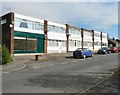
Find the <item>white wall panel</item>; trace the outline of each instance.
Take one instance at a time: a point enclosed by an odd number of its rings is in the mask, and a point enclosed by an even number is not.
[[[66,40],[66,34],[58,33],[52,32],[48,32],[48,39],[52,39],[61,40]]]

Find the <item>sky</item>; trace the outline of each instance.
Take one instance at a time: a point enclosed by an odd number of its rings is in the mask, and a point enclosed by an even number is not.
[[[70,25],[74,26],[91,30],[95,30],[101,32],[106,32],[108,33],[110,38],[118,38],[118,0],[83,0],[79,0],[79,2],[76,0],[64,0],[64,2],[61,0],[61,2],[54,2],[54,0],[53,0],[50,2],[49,2],[46,0],[43,1],[45,2],[34,0],[29,0],[29,2],[26,0],[22,1],[18,2],[20,1],[15,2],[15,0],[11,0],[11,2],[8,1],[10,0],[4,0],[4,3],[3,0],[1,5],[0,3],[1,9],[2,7],[2,12],[0,12],[1,15],[7,13],[11,11],[24,15],[33,17],[41,19],[45,19],[51,21],[63,24],[69,23]]]

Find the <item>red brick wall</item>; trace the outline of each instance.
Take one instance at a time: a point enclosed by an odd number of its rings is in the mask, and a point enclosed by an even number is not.
[[[13,54],[14,52],[13,53],[14,49],[14,26],[10,27],[10,25],[12,25],[14,21],[14,13],[10,12],[12,13],[9,13],[1,17],[3,21],[4,20],[6,19],[6,23],[2,24],[2,45],[5,44],[8,48],[10,53]]]

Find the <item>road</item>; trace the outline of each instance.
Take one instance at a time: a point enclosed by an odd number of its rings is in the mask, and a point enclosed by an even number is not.
[[[2,84],[3,88],[2,89],[3,93],[74,93],[79,92],[91,86],[110,75],[112,71],[113,70],[118,68],[118,54],[102,55],[98,55],[96,54],[92,57],[94,58],[79,59],[75,59],[70,56],[62,57],[61,57],[58,59],[50,61],[44,62],[42,63],[45,64],[49,64],[36,68],[37,69],[28,66],[28,68],[12,73],[4,74],[2,75],[2,79],[3,83]]]

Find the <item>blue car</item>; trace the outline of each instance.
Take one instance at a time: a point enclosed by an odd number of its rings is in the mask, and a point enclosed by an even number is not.
[[[87,57],[93,57],[94,53],[95,52],[93,52],[87,48],[77,48],[73,53],[73,57],[76,58],[81,58],[81,57],[85,59]]]

